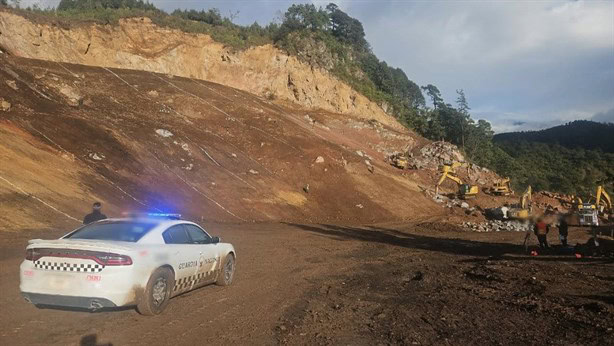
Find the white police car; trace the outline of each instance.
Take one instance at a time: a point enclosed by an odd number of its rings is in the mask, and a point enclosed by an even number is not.
[[[138,312],[145,315],[155,315],[163,311],[171,297],[211,283],[226,286],[232,283],[236,262],[236,252],[230,243],[221,243],[219,237],[211,237],[203,228],[192,222],[181,220],[178,214],[148,214],[147,216],[118,219],[106,219],[79,228],[56,240],[30,240],[26,250],[26,258],[20,266],[20,289],[26,300],[40,307],[51,306],[86,309],[93,311],[108,308],[136,305]]]

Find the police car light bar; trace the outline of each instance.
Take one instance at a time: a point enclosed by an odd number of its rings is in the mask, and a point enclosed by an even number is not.
[[[181,214],[171,213],[147,213],[146,215],[150,217],[159,218],[166,218],[170,219],[177,220],[181,219]]]
[[[136,218],[158,218],[174,220],[180,220],[182,215],[181,214],[171,213],[144,213],[128,212],[124,212],[123,215],[127,217]]]

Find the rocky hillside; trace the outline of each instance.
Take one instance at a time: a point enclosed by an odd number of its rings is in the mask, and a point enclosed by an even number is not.
[[[308,65],[270,45],[254,47],[243,51],[233,51],[214,41],[208,35],[187,33],[157,26],[148,18],[120,20],[119,25],[80,24],[64,27],[48,20],[31,21],[6,9],[0,9],[0,50],[15,56],[88,65],[141,70],[207,80],[249,92],[272,99],[290,101],[305,107],[322,109],[333,112],[352,115],[365,119],[373,119],[392,127],[401,128],[394,119],[386,115],[380,107],[326,72]]]
[[[406,149],[417,150],[426,143],[406,131],[399,131],[375,121],[362,121],[334,113],[287,108],[243,91],[204,81],[142,71],[112,69],[17,58],[2,54],[0,58],[0,132],[3,139],[0,145],[0,197],[2,208],[0,219],[3,229],[41,228],[59,220],[74,223],[87,212],[92,201],[101,199],[109,214],[118,216],[125,209],[179,211],[194,219],[234,222],[276,220],[322,222],[329,220],[363,222],[403,219],[431,215],[436,205],[424,192],[436,177],[429,172],[402,173],[383,160],[389,153]]]
[[[427,141],[402,126],[373,103],[327,73],[312,68],[268,45],[233,53],[205,35],[188,34],[155,26],[146,19],[123,20],[118,26],[86,24],[63,27],[48,23],[35,23],[6,10],[0,12],[0,130],[3,140],[0,144],[0,174],[1,228],[10,230],[47,227],[61,223],[76,224],[94,199],[104,202],[108,214],[116,216],[127,210],[179,211],[191,219],[225,222],[267,221],[336,222],[367,223],[447,215],[451,221],[484,220],[480,211],[506,201],[485,195],[467,203],[434,199],[434,185],[439,177],[438,166],[445,161],[464,159],[452,144]],[[474,166],[460,172],[462,180],[488,187],[498,177],[490,171]],[[393,153],[409,153],[411,170],[400,170],[391,166],[387,160]],[[446,181],[440,190],[453,196],[456,185]]]

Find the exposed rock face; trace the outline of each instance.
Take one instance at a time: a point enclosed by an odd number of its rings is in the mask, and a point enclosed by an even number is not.
[[[422,157],[429,161],[425,164],[434,168],[437,166],[447,162],[465,162],[465,158],[456,146],[447,142],[438,141],[440,142],[434,142],[423,147],[420,151]]]
[[[10,111],[11,107],[11,103],[2,98],[0,98],[0,110],[6,112]]]
[[[143,70],[207,80],[275,99],[294,102],[306,107],[317,108],[367,119],[375,119],[384,124],[397,128],[401,127],[394,118],[388,115],[377,105],[322,69],[312,67],[270,45],[254,47],[240,52],[233,52],[204,34],[190,34],[171,29],[159,27],[146,18],[120,20],[119,25],[81,25],[68,29],[57,26],[34,23],[18,15],[5,11],[0,11],[0,46],[10,54],[23,57],[88,65]]]

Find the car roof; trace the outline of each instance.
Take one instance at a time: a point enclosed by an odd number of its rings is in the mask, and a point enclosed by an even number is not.
[[[137,243],[157,243],[158,241],[163,242],[161,236],[162,233],[169,228],[175,225],[184,224],[192,224],[202,228],[197,224],[193,222],[185,220],[167,219],[156,218],[148,217],[139,217],[135,218],[109,218],[98,221],[95,223],[114,222],[139,222],[152,223],[156,225],[148,231],[142,238],[137,241]]]
[[[180,224],[193,224],[199,226],[195,223],[187,220],[165,219],[148,217],[144,217],[140,218],[109,218],[98,221],[94,223],[123,222],[138,222],[151,223],[156,225],[147,233],[151,233],[153,231],[162,231],[172,226]]]
[[[161,224],[170,224],[168,225],[175,224],[188,223],[192,224],[193,222],[187,220],[175,219],[169,219],[150,217],[138,217],[134,218],[108,218],[99,221],[106,222],[125,222],[129,221],[142,222],[156,223]]]

